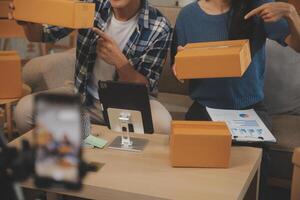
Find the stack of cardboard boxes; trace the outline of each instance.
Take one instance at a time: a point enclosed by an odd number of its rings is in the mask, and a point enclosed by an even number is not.
[[[9,20],[8,21],[9,4],[13,1],[7,0],[0,0],[0,37],[3,38],[9,38],[20,37],[24,37],[25,35],[22,27],[18,25],[15,21]]]
[[[0,51],[0,99],[5,99],[20,98],[22,95],[22,86],[21,67],[21,61],[20,57],[16,51]]]
[[[9,3],[12,1],[6,0],[0,0],[0,18],[6,18],[8,17],[9,7]]]

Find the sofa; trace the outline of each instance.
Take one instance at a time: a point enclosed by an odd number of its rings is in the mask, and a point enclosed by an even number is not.
[[[292,174],[292,155],[294,148],[300,146],[300,98],[288,97],[285,92],[291,95],[300,95],[300,84],[293,84],[289,77],[293,76],[294,79],[300,76],[300,59],[298,65],[299,71],[296,67],[299,56],[292,50],[281,47],[274,42],[268,41],[267,46],[267,57],[268,55],[266,74],[266,102],[273,120],[273,132],[279,142],[271,146],[270,156],[271,155],[270,185],[286,188],[290,189]],[[73,50],[66,52],[49,55],[31,60],[25,65],[23,73],[25,82],[32,86],[33,91],[38,91],[63,86],[67,80],[73,80],[75,58]],[[178,82],[172,73],[169,56],[165,64],[159,85],[158,101],[161,101],[170,112],[173,118],[178,120],[183,119],[186,112],[192,102],[188,95],[188,81],[183,84]],[[165,15],[174,26],[176,18],[180,8],[172,7],[158,7]],[[30,82],[32,73],[41,69],[43,67],[43,76],[38,76],[41,84],[35,85]],[[42,63],[46,58],[49,64],[45,67]],[[287,70],[289,64],[294,66],[294,70]],[[290,104],[299,104],[298,109]],[[290,53],[293,53],[293,60],[290,59]],[[284,79],[280,78],[284,74]],[[280,98],[283,94],[285,98]],[[286,59],[287,63],[283,63]]]

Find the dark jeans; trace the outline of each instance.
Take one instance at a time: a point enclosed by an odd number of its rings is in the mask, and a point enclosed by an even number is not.
[[[269,169],[270,158],[268,144],[262,143],[248,143],[242,142],[244,143],[233,143],[234,146],[248,146],[262,148],[263,152],[262,159],[260,175],[260,190],[259,199],[262,200],[268,200],[269,198],[269,194],[268,190],[267,181]],[[211,119],[205,107],[195,101],[189,109],[185,116],[186,120],[195,121],[211,121]],[[267,127],[268,127],[271,132],[272,130],[272,126],[271,119],[268,114],[265,106],[263,102],[259,102],[259,103],[253,105],[245,108],[242,110],[250,109],[254,109],[259,116]]]

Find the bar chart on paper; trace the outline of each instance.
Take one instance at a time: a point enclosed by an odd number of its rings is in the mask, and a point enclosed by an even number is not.
[[[213,121],[222,121],[226,122],[228,127],[230,130],[232,135],[232,139],[236,141],[255,142],[276,142],[275,138],[257,114],[253,109],[245,110],[232,110],[214,109],[206,107],[207,111]]]

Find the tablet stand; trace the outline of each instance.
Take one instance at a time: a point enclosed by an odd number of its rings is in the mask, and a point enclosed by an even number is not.
[[[115,109],[122,112],[119,112],[119,116],[117,117],[118,125],[114,124],[114,127],[119,126],[121,130],[122,134],[122,136],[120,136],[116,137],[114,141],[110,144],[109,148],[120,150],[131,151],[139,152],[143,150],[148,142],[148,140],[146,139],[138,138],[134,138],[130,136],[131,134],[131,130],[134,126],[135,125],[133,120],[132,119],[132,114],[129,110],[123,111],[119,110],[121,109]],[[110,116],[110,118],[112,117],[114,116]]]
[[[133,143],[130,138],[129,126],[130,122],[130,116],[132,116],[128,113],[121,113],[119,117],[119,119],[122,129],[123,133],[121,141],[121,145],[125,148],[131,148]]]

